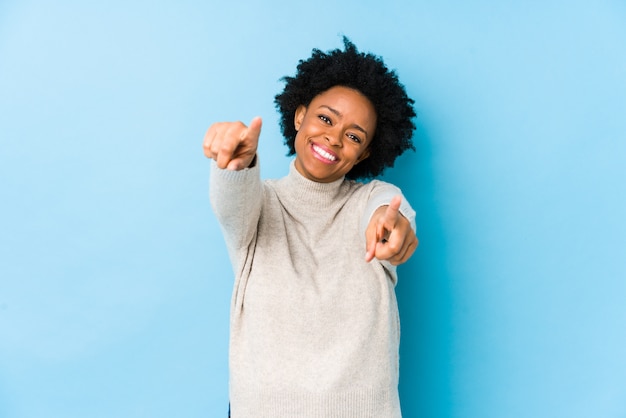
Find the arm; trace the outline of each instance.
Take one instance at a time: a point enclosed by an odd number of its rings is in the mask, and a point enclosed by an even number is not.
[[[370,262],[374,257],[381,261],[385,260],[394,265],[398,265],[407,261],[413,254],[419,243],[414,230],[414,219],[415,213],[401,195],[395,195],[388,204],[382,204],[377,207],[370,218],[365,232],[366,238],[366,262]]]
[[[203,144],[205,156],[216,161],[211,165],[210,188],[210,199],[216,216],[221,226],[234,269],[238,268],[237,255],[239,251],[247,247],[254,235],[260,214],[262,197],[262,187],[260,179],[260,171],[255,157],[261,128],[261,118],[254,118],[249,127],[240,122],[229,122],[213,124],[207,131]]]

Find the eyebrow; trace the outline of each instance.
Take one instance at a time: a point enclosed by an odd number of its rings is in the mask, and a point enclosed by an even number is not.
[[[334,114],[339,117],[343,117],[343,114],[337,110],[327,105],[321,105],[320,108],[325,108],[327,109]],[[351,127],[362,132],[367,138],[368,134],[367,132],[364,128],[357,124],[352,124]]]

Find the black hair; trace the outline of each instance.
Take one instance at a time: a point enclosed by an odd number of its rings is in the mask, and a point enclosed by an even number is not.
[[[294,125],[295,112],[299,105],[308,106],[316,96],[335,86],[342,86],[355,89],[368,98],[373,105],[377,115],[377,123],[374,136],[369,146],[369,156],[353,167],[346,175],[348,179],[371,178],[380,175],[385,168],[393,166],[396,158],[408,149],[415,149],[411,141],[415,125],[412,120],[416,116],[413,106],[414,101],[407,96],[404,86],[400,83],[395,72],[388,69],[380,57],[367,53],[358,52],[356,46],[345,36],[343,39],[345,50],[336,49],[326,53],[314,48],[311,57],[306,60],[300,60],[294,77],[285,76],[281,80],[285,82],[285,89],[275,97],[275,105],[281,115],[280,122],[281,130],[289,150],[288,155],[295,155],[295,138],[297,132]]]

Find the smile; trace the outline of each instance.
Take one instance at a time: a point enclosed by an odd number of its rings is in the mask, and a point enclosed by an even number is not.
[[[316,157],[321,160],[325,162],[332,163],[337,161],[337,156],[325,150],[319,146],[313,143],[312,145],[311,145]]]

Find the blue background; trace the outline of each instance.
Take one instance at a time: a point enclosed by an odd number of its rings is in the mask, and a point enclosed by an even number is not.
[[[200,150],[204,131],[214,121],[265,118],[260,147],[263,177],[285,175],[289,161],[279,134],[272,97],[283,87],[278,78],[293,74],[297,62],[317,47],[326,50],[341,46],[341,34],[347,34],[360,49],[381,55],[398,72],[419,112],[416,151],[402,156],[385,178],[401,186],[416,210],[421,246],[409,263],[401,266],[397,291],[402,315],[401,392],[405,417],[512,418],[626,417],[626,5],[623,1],[435,2],[418,1],[214,2],[107,2],[3,0],[0,13],[0,417],[223,417],[227,407],[227,352],[231,273],[220,232],[208,202],[208,163]]]

